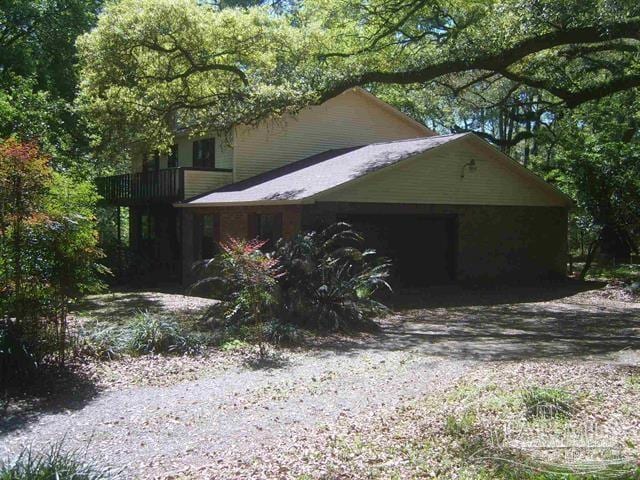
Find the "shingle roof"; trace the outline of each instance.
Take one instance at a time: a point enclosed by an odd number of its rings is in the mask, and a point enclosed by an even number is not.
[[[227,185],[211,192],[188,199],[183,203],[190,206],[200,206],[214,204],[248,203],[278,201],[301,201],[365,175],[397,163],[452,141],[468,134],[454,134],[378,143],[357,147],[329,150],[250,178],[246,180]]]

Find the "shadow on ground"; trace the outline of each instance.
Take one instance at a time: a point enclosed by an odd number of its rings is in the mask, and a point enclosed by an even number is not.
[[[116,292],[88,297],[76,305],[74,309],[78,317],[87,318],[100,322],[107,322],[118,323],[131,320],[138,312],[147,312],[154,314],[175,316],[188,315],[195,313],[200,313],[218,302],[213,300],[179,294],[168,294],[158,291],[134,291],[132,292]]]
[[[4,389],[3,394],[6,405],[0,401],[0,436],[22,427],[36,420],[42,415],[50,413],[58,413],[73,410],[80,410],[98,394],[98,389],[92,379],[77,368],[71,367],[62,369],[51,367],[42,371],[27,385],[21,385]]]
[[[330,342],[323,347],[346,353],[364,349],[401,350],[411,349],[424,355],[439,355],[451,358],[479,360],[512,360],[562,357],[566,358],[608,354],[628,349],[640,349],[640,304],[613,302],[584,301],[578,294],[588,294],[602,288],[603,284],[592,282],[565,282],[542,287],[496,287],[489,289],[446,287],[401,292],[392,302],[394,313],[381,322],[381,332],[367,341]]]

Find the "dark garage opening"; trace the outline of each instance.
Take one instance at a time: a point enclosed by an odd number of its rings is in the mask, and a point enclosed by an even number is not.
[[[455,280],[456,219],[452,216],[401,215],[385,214],[374,215],[365,214],[342,215],[341,220],[350,223],[355,229],[363,234],[368,248],[373,248],[380,254],[391,259],[393,263],[392,278],[394,285],[402,287],[411,287],[442,284]]]

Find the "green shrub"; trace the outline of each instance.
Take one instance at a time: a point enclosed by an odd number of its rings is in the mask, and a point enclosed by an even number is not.
[[[202,340],[195,335],[185,331],[177,322],[145,313],[139,313],[128,327],[126,344],[125,349],[128,353],[135,354],[185,353],[192,353],[198,351],[202,346]]]
[[[389,262],[376,256],[374,250],[362,250],[363,238],[346,223],[337,223],[321,231],[301,234],[289,241],[279,240],[273,253],[262,252],[263,242],[255,240],[249,242],[233,240],[221,245],[222,253],[211,259],[202,262],[196,267],[200,278],[192,287],[193,291],[222,300],[226,307],[224,316],[227,326],[261,325],[254,340],[261,344],[264,339],[274,343],[297,343],[301,337],[298,327],[337,331],[372,326],[371,319],[388,310],[375,296],[379,290],[388,290]]]
[[[294,325],[276,320],[269,322],[264,325],[264,335],[268,341],[275,345],[295,345],[300,343],[303,337],[301,331]]]
[[[522,398],[525,406],[527,418],[531,419],[536,418],[565,418],[570,417],[574,409],[574,400],[570,393],[558,388],[550,388],[532,387],[525,390],[522,394]]]
[[[374,297],[379,289],[390,290],[388,282],[390,264],[387,260],[377,257],[375,250],[362,250],[364,239],[346,223],[337,223],[319,232],[310,232],[299,235],[289,241],[279,240],[275,253],[282,267],[283,274],[279,280],[282,289],[283,307],[282,316],[290,322],[319,329],[342,330],[361,327],[375,317],[386,311],[386,307]]]
[[[63,452],[59,442],[44,454],[35,454],[30,447],[24,448],[14,462],[0,462],[0,480],[105,480],[112,478],[109,470],[99,469],[79,459],[76,453]]]

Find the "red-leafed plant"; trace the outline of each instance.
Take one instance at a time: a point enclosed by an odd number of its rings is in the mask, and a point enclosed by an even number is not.
[[[54,360],[64,364],[67,348],[67,315],[70,302],[100,286],[98,275],[101,269],[97,262],[102,254],[98,248],[93,210],[97,196],[91,184],[71,179],[53,170],[48,156],[42,153],[37,144],[10,138],[0,142],[0,371],[0,380],[30,372],[45,361]]]
[[[245,240],[230,239],[220,244],[221,253],[212,259],[206,260],[199,265],[201,279],[194,285],[194,289],[207,292],[211,296],[225,301],[227,306],[225,313],[226,319],[237,324],[250,324],[257,326],[258,340],[261,355],[266,355],[266,345],[264,341],[264,322],[273,318],[275,309],[279,303],[279,290],[278,279],[281,274],[278,261],[261,250],[265,242],[257,240]]]

